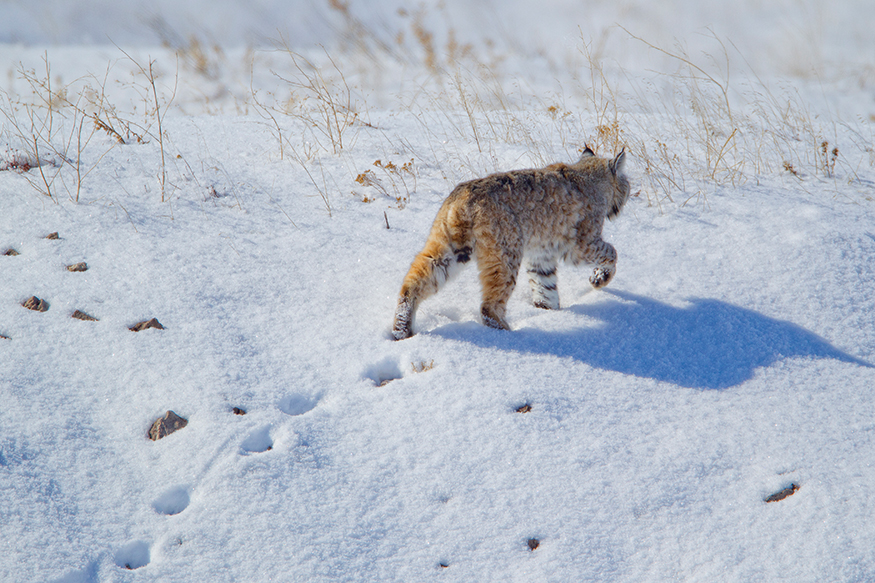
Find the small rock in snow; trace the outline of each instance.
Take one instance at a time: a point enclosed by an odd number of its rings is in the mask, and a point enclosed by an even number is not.
[[[149,439],[156,441],[178,430],[183,428],[188,424],[187,420],[179,416],[174,411],[167,411],[164,416],[156,420],[152,425],[148,433]]]
[[[22,306],[28,309],[35,311],[44,312],[48,310],[49,306],[47,302],[36,297],[36,296],[32,296],[22,303]]]
[[[73,318],[85,321],[98,321],[98,319],[92,316],[77,309],[73,313],[71,316]]]
[[[140,322],[130,327],[129,326],[129,330],[137,332],[145,330],[151,328],[160,329],[164,329],[163,325],[161,325],[157,318],[152,318],[151,320],[145,321]]]
[[[766,503],[776,502],[784,499],[794,494],[800,488],[797,484],[793,483],[788,487],[782,490],[767,497],[765,500]]]

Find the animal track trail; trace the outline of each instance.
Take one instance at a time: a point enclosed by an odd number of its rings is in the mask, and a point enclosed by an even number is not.
[[[117,566],[129,570],[134,570],[148,565],[151,559],[150,546],[146,541],[138,540],[126,544],[117,550],[114,556],[114,561]]]
[[[277,404],[277,408],[286,415],[293,416],[298,416],[306,414],[315,408],[321,400],[321,395],[311,395],[296,393],[281,398]],[[247,455],[255,453],[261,453],[272,450],[274,445],[274,438],[272,434],[275,427],[271,424],[252,431],[242,442],[240,447],[242,455]]]
[[[190,494],[188,488],[179,486],[167,490],[152,502],[152,507],[157,513],[168,516],[176,515],[184,511],[190,505]]]
[[[363,371],[362,377],[373,382],[376,387],[382,387],[404,376],[397,358],[388,357],[374,364]]]
[[[321,395],[291,394],[281,398],[277,405],[280,410],[284,413],[291,416],[298,416],[307,413],[315,408],[321,400]]]
[[[240,446],[241,454],[246,455],[257,453],[261,453],[272,450],[274,442],[271,433],[272,426],[268,425],[252,432],[243,441]]]
[[[387,357],[365,369],[362,374],[362,379],[371,381],[376,387],[383,387],[396,380],[402,379],[406,376],[402,368],[402,361],[409,364],[404,365],[408,372],[415,375],[430,371],[435,367],[435,363],[433,359],[412,358],[412,359],[393,357]]]

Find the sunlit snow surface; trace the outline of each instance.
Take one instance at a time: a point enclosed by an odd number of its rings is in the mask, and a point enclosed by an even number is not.
[[[0,170],[0,562],[3,582],[206,581],[517,581],[600,582],[729,581],[875,581],[875,404],[875,206],[873,7],[867,2],[628,3],[472,3],[452,2],[399,12],[400,2],[342,12],[315,2],[242,4],[188,3],[62,3],[46,1],[0,4],[0,54],[4,58],[0,161],[18,167],[30,127],[18,108],[30,95],[22,72],[50,78],[55,92],[102,80],[109,99],[146,139],[122,145],[101,130],[82,151],[81,182],[71,164],[44,152],[60,170],[50,198],[41,193],[40,168]],[[603,233],[620,254],[617,276],[603,292],[590,289],[588,269],[559,265],[560,311],[534,309],[523,277],[508,305],[509,333],[480,325],[477,271],[471,266],[419,309],[414,338],[394,343],[389,335],[396,294],[441,202],[455,183],[486,172],[570,160],[612,115],[593,110],[592,80],[580,47],[596,52],[619,93],[621,127],[657,161],[657,137],[676,152],[690,153],[674,118],[652,106],[664,98],[682,116],[693,110],[673,88],[689,82],[689,71],[628,33],[675,52],[683,49],[721,83],[721,58],[730,57],[735,128],[711,128],[720,176],[709,177],[694,157],[676,160],[679,190],[657,191],[643,156],[628,156],[635,197]],[[281,34],[290,48],[317,62],[336,88],[339,69],[348,77],[360,115],[339,152],[302,117],[287,80],[296,74],[287,52],[272,50]],[[807,114],[812,132],[791,136],[744,125],[765,102]],[[456,79],[481,81],[455,90],[445,51],[450,30],[475,54]],[[190,423],[156,443],[146,438],[151,423],[170,409]],[[152,59],[164,112],[161,141],[142,70]],[[57,106],[58,148],[76,152],[70,108]],[[443,74],[428,68],[413,22],[432,32]],[[197,71],[191,38],[199,39],[213,69]],[[165,328],[134,333],[127,328],[155,316]],[[368,169],[381,180],[386,193],[355,180]],[[45,313],[21,307],[31,295],[49,302]],[[793,484],[800,489],[777,503],[764,500]],[[757,144],[763,153],[729,152],[732,144]],[[412,160],[413,173],[386,171]],[[808,141],[821,130],[829,148]],[[98,321],[72,319],[78,309]],[[87,272],[65,269],[86,261]]]

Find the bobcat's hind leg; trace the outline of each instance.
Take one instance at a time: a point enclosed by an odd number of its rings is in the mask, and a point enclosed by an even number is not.
[[[532,293],[532,300],[535,307],[543,309],[559,309],[560,305],[558,292],[556,271],[557,265],[556,259],[552,257],[528,259],[526,268]]]
[[[396,307],[393,324],[392,334],[396,341],[413,336],[413,325],[419,303],[435,293],[470,260],[471,252],[470,246],[455,251],[439,243],[429,243],[423,251],[416,256],[403,282]]]
[[[511,330],[505,319],[507,301],[511,295],[516,283],[516,278],[520,268],[521,260],[521,249],[501,249],[490,241],[484,244],[478,241],[477,257],[482,291],[481,318],[484,325],[497,329]]]
[[[409,295],[403,294],[399,296],[394,317],[392,333],[395,340],[401,340],[413,336],[412,328],[414,316],[414,305]]]

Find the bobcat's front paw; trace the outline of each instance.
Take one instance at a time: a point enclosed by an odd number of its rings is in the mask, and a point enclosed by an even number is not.
[[[594,269],[593,273],[589,279],[594,288],[598,289],[607,285],[612,279],[615,273],[615,268],[599,267]]]

